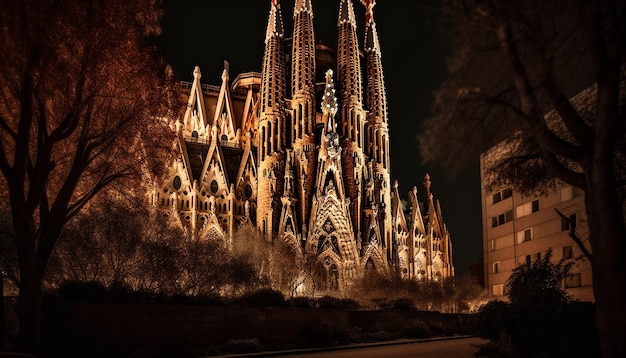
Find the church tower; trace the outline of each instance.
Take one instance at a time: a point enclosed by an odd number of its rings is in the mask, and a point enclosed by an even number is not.
[[[285,102],[286,95],[283,39],[284,35],[282,17],[278,0],[272,0],[265,40],[265,50],[262,67],[261,99],[258,138],[258,189],[259,193],[257,201],[257,228],[266,239],[271,240],[276,231],[280,212],[280,193],[284,176],[284,145],[283,126],[286,121]]]
[[[314,131],[316,122],[315,95],[315,75],[316,71],[315,46],[313,23],[313,12],[311,0],[296,0],[293,12],[293,27],[291,61],[291,119],[290,124],[287,128],[287,135],[291,140],[291,145],[294,155],[294,171],[297,175],[296,185],[295,189],[300,200],[298,204],[298,215],[304,225],[302,234],[306,235],[307,230],[306,223],[310,215],[310,194],[313,188],[315,165],[315,154],[316,148]]]
[[[390,170],[389,137],[387,103],[380,47],[373,11],[375,0],[362,0],[366,8],[365,39],[364,49],[366,54],[367,100],[367,124],[368,139],[367,154],[372,162],[372,169],[371,180],[373,180],[375,198],[374,202],[377,207],[377,217],[384,246],[387,250],[387,260],[392,264],[396,265],[396,255],[395,240],[392,228],[392,211],[391,202],[392,190]]]
[[[351,0],[340,0],[338,24],[337,69],[338,86],[341,90],[339,95],[342,143],[344,153],[342,158],[345,171],[346,187],[347,193],[351,201],[351,212],[353,224],[355,231],[355,237],[360,247],[361,243],[362,202],[365,161],[363,149],[364,145],[365,125],[366,115],[363,105],[361,62],[357,37],[356,22],[353,6]]]

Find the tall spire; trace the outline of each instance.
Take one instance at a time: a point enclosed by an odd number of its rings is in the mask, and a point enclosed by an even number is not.
[[[297,0],[294,7],[293,22],[293,32],[291,66],[291,84],[292,106],[295,111],[291,135],[293,143],[307,135],[312,135],[314,129],[315,119],[315,46],[313,23],[313,13],[310,0]]]
[[[365,174],[365,161],[364,148],[366,112],[363,107],[362,78],[360,52],[356,27],[356,22],[352,0],[340,0],[337,26],[338,30],[337,53],[337,80],[338,86],[341,90],[339,95],[340,107],[340,131],[342,138],[342,145],[346,154],[342,157],[346,182],[346,190],[352,202],[352,210],[351,214],[354,226],[357,231],[357,235],[361,236],[362,224],[362,203]]]
[[[281,173],[284,169],[282,157],[284,145],[284,136],[283,127],[286,115],[285,108],[286,86],[286,80],[283,43],[284,34],[280,6],[277,0],[272,0],[271,3],[265,42],[265,49],[262,66],[261,103],[258,134],[258,154],[257,158],[259,166],[258,191],[264,195],[259,195],[257,202],[258,213],[257,222],[257,228],[267,239],[271,239],[276,232],[280,213],[280,201],[276,197],[276,192],[281,189],[281,183],[284,177]]]
[[[315,135],[314,130],[316,121],[315,98],[315,75],[316,71],[315,52],[315,44],[313,24],[313,11],[310,0],[296,0],[294,5],[291,68],[291,121],[285,127],[286,140],[291,142],[291,146],[295,154],[295,169],[298,173],[296,186],[295,190],[300,198],[298,211],[299,219],[304,223],[308,220],[311,200],[309,193],[313,190],[316,161]]]
[[[391,184],[389,146],[389,134],[387,116],[387,104],[381,57],[381,53],[373,10],[375,5],[375,0],[362,0],[365,10],[366,23],[365,28],[365,39],[364,48],[366,55],[367,100],[366,105],[367,113],[367,132],[371,135],[368,139],[367,153],[373,162],[373,176],[379,179],[379,187],[382,193],[383,207],[384,213],[381,217],[381,225],[389,244],[392,244],[390,236],[393,229],[391,219],[391,202],[389,192]]]
[[[337,72],[338,83],[339,87],[343,89],[340,96],[340,100],[342,109],[342,125],[344,130],[343,137],[355,143],[358,148],[363,147],[365,113],[362,109],[362,78],[360,62],[360,54],[357,37],[355,16],[351,0],[341,0],[340,4],[338,24]]]
[[[368,90],[367,97],[367,109],[370,113],[370,122],[373,116],[376,121],[387,126],[387,104],[385,86],[382,68],[381,53],[376,24],[374,20],[373,9],[375,2],[374,0],[364,0],[362,1],[366,8],[365,50],[367,58],[367,86]]]
[[[271,0],[271,4],[270,15],[267,28],[265,41],[266,45],[270,38],[276,37],[283,38],[284,36],[284,31],[282,17],[278,0]]]

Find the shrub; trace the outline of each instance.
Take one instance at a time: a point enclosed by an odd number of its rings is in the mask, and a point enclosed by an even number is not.
[[[405,334],[407,338],[428,338],[432,336],[432,333],[428,325],[421,320],[417,319],[412,321],[408,328],[406,330]]]
[[[95,281],[80,282],[76,281],[70,281],[62,284],[56,291],[56,296],[59,298],[69,300],[78,300],[97,301],[102,300],[106,293],[106,287],[101,282]]]
[[[509,306],[507,302],[493,300],[482,306],[476,314],[475,314],[472,326],[475,334],[483,338],[494,340],[498,339],[500,333],[506,326],[505,318],[508,314]]]
[[[389,305],[390,310],[391,309],[415,309],[415,306],[414,301],[408,298],[397,298],[399,299],[392,300]]]
[[[493,301],[482,307],[478,312],[475,327],[476,334],[484,338],[488,338],[498,345],[510,342],[520,356],[528,357],[549,356],[599,356],[599,345],[593,322],[594,305],[573,301],[562,288],[563,279],[569,275],[570,264],[565,264],[561,261],[555,264],[550,262],[552,250],[548,250],[543,259],[515,268],[506,285],[510,288],[509,303]],[[487,354],[492,347],[486,347],[483,354]],[[505,336],[507,342],[499,343]],[[496,357],[499,352],[492,352]],[[502,337],[501,332],[507,335]]]
[[[269,306],[275,306],[280,307],[287,306],[287,302],[284,296],[281,292],[268,288],[264,288],[247,294],[243,296],[241,302],[245,305],[254,307]]]
[[[289,305],[293,307],[300,307],[307,308],[311,307],[312,301],[309,297],[301,296],[296,296],[298,297],[293,297],[288,300]]]
[[[315,300],[315,307],[320,308],[346,309],[357,309],[361,307],[355,300],[351,299],[343,299],[331,296],[324,296]]]

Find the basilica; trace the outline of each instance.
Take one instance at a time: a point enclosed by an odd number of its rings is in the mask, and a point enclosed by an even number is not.
[[[341,293],[370,270],[386,275],[396,272],[406,279],[437,280],[454,275],[451,240],[439,205],[430,191],[430,177],[425,175],[419,202],[417,187],[401,196],[396,181],[392,181],[389,149],[390,127],[379,39],[373,11],[375,0],[362,0],[365,10],[363,44],[359,43],[353,0],[338,0],[337,33],[337,48],[333,49],[315,41],[312,0],[296,0],[293,10],[293,31],[286,37],[279,0],[271,0],[269,8],[261,73],[242,73],[232,78],[226,61],[219,85],[202,84],[200,67],[193,68],[193,82],[181,83],[188,104],[173,122],[180,157],[171,165],[168,175],[160,180],[151,196],[152,203],[160,210],[174,216],[194,240],[218,240],[232,248],[238,230],[245,226],[253,227],[259,237],[275,244],[288,246],[297,260],[313,260],[323,270],[322,291]]]

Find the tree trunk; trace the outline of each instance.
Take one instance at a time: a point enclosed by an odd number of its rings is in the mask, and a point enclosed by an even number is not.
[[[40,353],[42,342],[42,319],[43,313],[42,296],[42,278],[37,275],[22,275],[20,279],[18,302],[19,335],[18,336],[17,349],[22,352],[35,353]]]
[[[613,180],[600,180],[596,177],[603,175],[595,172],[594,185],[587,188],[585,200],[588,218],[593,260],[592,272],[593,276],[593,287],[596,303],[596,327],[602,352],[602,357],[606,358],[615,357],[626,357],[626,266],[623,261],[626,256],[626,238],[620,202],[616,194],[615,186],[609,185]]]
[[[6,333],[5,316],[4,311],[5,313],[4,286],[4,273],[0,266],[0,349],[4,346]]]

